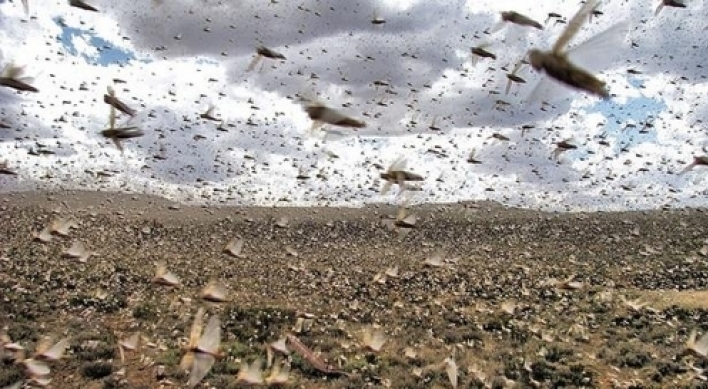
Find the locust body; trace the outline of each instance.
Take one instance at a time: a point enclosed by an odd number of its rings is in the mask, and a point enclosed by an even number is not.
[[[578,89],[583,90],[606,99],[610,98],[610,95],[606,88],[606,83],[602,81],[589,72],[572,63],[564,53],[545,52],[534,49],[529,52],[529,61],[534,70],[544,72],[549,76],[565,84]]]

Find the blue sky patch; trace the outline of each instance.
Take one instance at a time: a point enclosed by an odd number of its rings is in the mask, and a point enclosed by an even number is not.
[[[122,63],[128,63],[137,59],[135,54],[116,47],[104,39],[96,35],[96,32],[89,29],[82,29],[68,26],[61,18],[54,18],[55,23],[62,28],[62,32],[59,36],[58,39],[69,54],[83,57],[89,64],[96,65],[105,66]],[[87,40],[90,45],[97,48],[99,52],[97,57],[92,57],[78,51],[73,42],[74,37],[81,37]]]

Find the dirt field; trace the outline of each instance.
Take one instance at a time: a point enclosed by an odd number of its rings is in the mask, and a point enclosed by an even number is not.
[[[708,249],[702,249],[708,237],[708,214],[703,210],[578,214],[553,214],[506,208],[492,203],[416,206],[417,226],[406,233],[385,223],[397,210],[389,206],[354,209],[326,208],[267,208],[189,207],[153,197],[83,192],[0,194],[0,325],[11,339],[31,352],[44,335],[71,339],[62,360],[50,361],[52,388],[135,388],[184,387],[189,377],[179,366],[195,313],[200,306],[221,319],[221,351],[226,356],[218,360],[199,387],[236,388],[240,362],[266,358],[265,345],[291,333],[333,366],[350,374],[324,374],[295,352],[290,354],[290,386],[304,388],[450,388],[445,359],[451,356],[457,367],[458,387],[658,387],[708,387],[698,374],[708,363],[684,351],[691,330],[708,331]],[[32,235],[59,218],[78,222],[66,237],[56,234],[46,243],[34,240]],[[0,388],[26,377],[23,368],[6,352],[0,363]],[[200,300],[200,291],[212,279],[227,285],[229,301],[216,303]],[[127,352],[125,364],[120,359],[117,342],[139,330],[145,339],[139,352]],[[164,262],[182,283],[174,288],[153,283],[156,262]],[[363,333],[379,326],[387,337],[379,353],[363,348]],[[96,253],[83,261],[61,255],[77,240]],[[233,237],[241,237],[245,243],[240,258],[222,251]],[[298,318],[310,318],[300,333],[294,330]]]

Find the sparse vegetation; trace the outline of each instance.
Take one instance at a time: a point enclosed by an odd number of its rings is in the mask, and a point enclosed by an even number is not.
[[[145,321],[155,320],[157,317],[157,313],[154,307],[150,305],[146,304],[140,304],[134,308],[132,313],[134,318],[141,320],[147,320]]]
[[[252,308],[243,308],[236,305],[232,305],[224,312],[224,321],[225,331],[229,332],[239,339],[252,343],[261,343],[278,336],[289,327],[292,326],[295,320],[295,310],[283,309],[270,307]]]
[[[81,309],[92,308],[98,312],[107,314],[116,312],[121,309],[125,308],[127,304],[124,296],[108,295],[104,298],[100,298],[82,294],[73,296],[69,299],[69,304],[70,306],[79,310]]]
[[[622,368],[640,369],[652,362],[652,358],[650,354],[639,345],[623,344],[616,349],[614,349],[612,355],[605,356],[612,365]]]
[[[620,266],[613,265],[616,257],[633,258],[637,275],[652,270],[652,286],[671,283],[699,283],[687,272],[671,272],[683,259],[676,255],[639,256],[637,252],[661,239],[659,235],[640,236],[601,255],[599,242],[625,232],[621,220],[632,217],[636,224],[664,224],[672,228],[654,230],[656,235],[668,231],[679,235],[690,226],[708,226],[702,214],[665,212],[646,215],[610,214],[579,220],[570,215],[553,217],[558,232],[572,228],[594,232],[566,249],[547,237],[549,228],[525,211],[505,210],[493,221],[478,217],[474,231],[452,213],[439,216],[444,222],[430,217],[431,227],[412,231],[402,240],[393,240],[365,217],[352,217],[346,242],[328,241],[328,249],[319,253],[312,237],[322,242],[339,224],[327,228],[324,213],[300,215],[293,209],[288,228],[274,230],[271,217],[241,225],[223,225],[215,218],[182,230],[182,221],[161,220],[160,235],[146,238],[125,229],[128,222],[145,225],[141,214],[119,222],[108,217],[82,218],[81,239],[103,243],[101,261],[90,261],[81,267],[61,267],[61,288],[42,289],[34,287],[56,264],[54,257],[36,250],[37,243],[22,239],[31,222],[45,214],[39,209],[9,210],[16,228],[0,227],[0,236],[8,236],[13,257],[1,274],[10,274],[20,288],[39,293],[8,293],[0,306],[13,314],[0,320],[10,338],[28,348],[30,356],[43,335],[69,336],[69,347],[61,362],[51,364],[53,383],[70,387],[100,380],[104,388],[132,388],[157,386],[156,365],[165,366],[160,378],[180,383],[189,377],[179,366],[197,307],[205,307],[207,317],[218,315],[221,320],[221,351],[224,357],[218,359],[204,380],[214,387],[235,387],[241,361],[266,360],[265,345],[293,332],[298,316],[312,321],[296,336],[326,362],[352,376],[322,373],[296,353],[291,353],[291,379],[307,387],[362,387],[367,385],[415,388],[450,385],[442,362],[454,352],[460,388],[500,385],[507,379],[525,387],[539,383],[545,387],[599,387],[610,381],[642,383],[643,387],[680,387],[688,385],[692,368],[708,368],[708,363],[681,352],[693,327],[705,333],[708,307],[700,307],[697,297],[673,292],[674,305],[664,301],[625,270],[627,260]],[[226,266],[220,247],[235,234],[227,228],[246,232],[250,255]],[[212,278],[227,282],[231,295],[227,303],[205,303],[198,298],[199,291]],[[150,283],[156,258],[164,260],[184,283],[177,289]],[[422,262],[430,256],[426,246],[414,242],[434,242],[458,261],[445,268],[422,267]],[[385,331],[387,340],[379,353],[362,349],[361,329],[377,325]],[[124,350],[126,375],[114,380],[120,357],[117,341],[139,331],[144,338],[138,351]],[[518,242],[535,241],[534,250],[501,243],[507,223],[521,223],[527,226]],[[8,354],[1,359],[0,384],[8,385],[25,376],[20,366]],[[561,281],[573,273],[586,287],[565,290],[545,283],[551,276]],[[662,309],[629,308],[618,296],[641,300],[644,294]],[[304,257],[273,255],[281,248],[273,240],[279,234]],[[400,267],[399,275],[379,283],[372,281],[374,274],[392,266]],[[64,315],[45,307],[63,300],[69,309]],[[582,244],[594,253],[570,263],[563,258],[583,253]],[[697,275],[708,270],[708,263],[692,263]],[[500,309],[503,301],[515,301],[513,313]],[[392,251],[383,261],[374,254],[382,247]],[[96,270],[89,284],[82,275]],[[307,221],[307,228],[299,228],[299,217]],[[435,228],[447,230],[444,235],[435,235]],[[140,237],[140,245],[124,244]],[[121,271],[113,271],[112,263],[120,263]],[[469,242],[454,237],[467,234]]]
[[[16,367],[0,361],[0,387],[9,386],[23,379],[24,379],[24,374],[20,369]]]
[[[86,378],[94,380],[103,378],[109,376],[113,371],[113,367],[110,363],[104,362],[87,362],[81,365],[81,374]]]

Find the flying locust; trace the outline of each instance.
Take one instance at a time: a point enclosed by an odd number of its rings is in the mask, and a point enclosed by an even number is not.
[[[312,132],[326,124],[348,128],[363,128],[367,126],[365,122],[348,116],[332,108],[325,106],[322,102],[307,100],[303,108],[313,122],[309,132]]]
[[[530,27],[542,30],[544,29],[543,25],[531,18],[527,16],[514,11],[502,11],[501,14],[501,20],[491,29],[490,33],[492,34],[502,29],[509,23],[524,27]]]
[[[101,135],[112,140],[118,149],[123,153],[124,150],[121,141],[127,139],[139,137],[143,136],[145,133],[139,127],[135,126],[116,127],[116,108],[112,105],[110,106],[109,123],[109,128],[102,130]]]
[[[401,193],[407,189],[411,189],[406,184],[407,181],[412,181],[416,182],[424,181],[424,177],[416,173],[405,170],[406,168],[407,161],[405,157],[401,156],[391,164],[387,171],[380,174],[380,178],[386,181],[381,189],[381,194],[385,195],[393,184],[398,184]]]
[[[565,51],[567,44],[572,40],[583,25],[588,19],[589,15],[597,6],[597,0],[589,0],[583,6],[573,17],[550,51],[544,51],[537,49],[533,49],[528,52],[528,60],[535,71],[544,73],[553,79],[569,87],[581,90],[608,100],[610,95],[606,87],[606,83],[595,76],[591,71],[598,71],[610,63],[616,48],[620,46],[628,30],[628,22],[624,21],[613,26],[571,50]],[[542,81],[532,93],[528,101],[532,101],[539,97],[549,85]]]
[[[256,48],[256,54],[255,56],[247,68],[247,72],[252,71],[264,58],[268,59],[277,60],[285,60],[286,58],[284,55],[271,49],[264,46],[260,46]]]
[[[14,65],[11,63],[5,66],[0,74],[0,86],[8,87],[19,91],[38,92],[39,90],[35,87],[31,85],[33,78],[29,77],[21,77],[24,72],[24,67]]]

